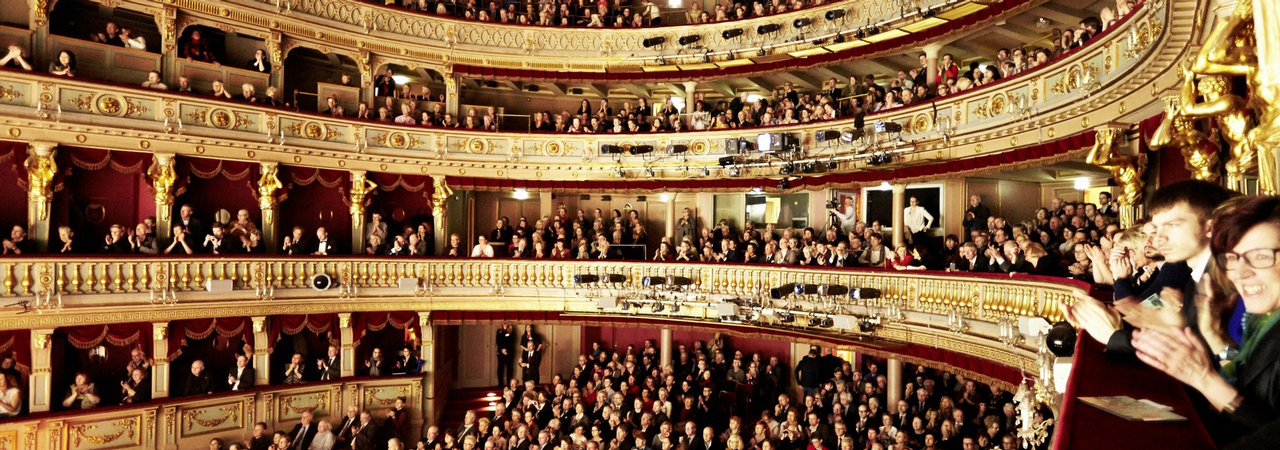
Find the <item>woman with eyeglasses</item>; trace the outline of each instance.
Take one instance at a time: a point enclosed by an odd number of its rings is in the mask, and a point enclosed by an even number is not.
[[[1215,218],[1211,246],[1216,262],[1223,271],[1243,308],[1238,308],[1226,326],[1239,345],[1238,349],[1222,351],[1218,364],[1192,329],[1145,329],[1134,333],[1133,344],[1139,358],[1150,366],[1165,372],[1200,392],[1225,419],[1222,436],[1240,437],[1231,448],[1260,448],[1275,442],[1280,432],[1280,422],[1275,421],[1280,411],[1280,327],[1275,326],[1280,320],[1280,266],[1275,263],[1280,254],[1280,197],[1267,196],[1253,198]]]

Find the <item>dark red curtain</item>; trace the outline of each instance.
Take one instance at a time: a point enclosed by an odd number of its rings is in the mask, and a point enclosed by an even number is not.
[[[270,342],[266,345],[274,345],[281,334],[294,335],[306,330],[318,335],[326,333],[330,334],[330,342],[334,344],[340,343],[337,336],[337,314],[312,314],[310,315],[287,315],[271,316],[268,320],[268,338]]]
[[[366,331],[380,331],[388,326],[404,331],[405,341],[416,340],[421,334],[417,312],[356,312],[352,314],[353,339],[355,346],[359,344]]]
[[[379,189],[366,209],[366,217],[376,213],[380,214],[383,221],[387,223],[389,235],[401,234],[406,226],[415,228],[421,223],[431,223],[430,200],[433,190],[433,182],[429,176],[376,173],[368,173],[369,179],[378,184]]]
[[[61,147],[58,154],[59,172],[63,174],[61,190],[54,193],[50,218],[54,228],[65,225],[71,227],[81,243],[89,243],[89,248],[80,248],[84,251],[95,250],[112,225],[121,225],[130,230],[144,219],[155,215],[154,198],[150,190],[146,171],[152,160],[152,154],[73,147]],[[57,231],[50,231],[54,238],[50,243],[51,248],[58,247]]]
[[[80,349],[91,349],[105,342],[114,346],[129,347],[141,347],[149,356],[152,348],[152,323],[139,322],[137,323],[121,323],[105,325],[90,325],[59,328],[58,331],[67,334],[68,342],[74,347]]]
[[[202,340],[215,335],[228,341],[239,339],[252,346],[254,342],[251,319],[247,317],[224,317],[222,318],[215,318],[180,320],[171,322],[169,326],[169,360],[174,360],[183,353],[183,348],[187,346],[189,340]]]
[[[260,221],[257,205],[255,180],[260,166],[255,162],[237,161],[178,156],[176,167],[178,181],[175,184],[175,201],[172,214],[176,221],[183,203],[193,205],[195,215],[207,229],[214,220],[214,214],[223,209],[228,211],[233,220],[239,209],[248,209],[255,221]]]
[[[292,233],[292,228],[296,226],[303,228],[306,239],[314,241],[316,228],[324,226],[332,238],[340,242],[350,242],[350,216],[343,192],[349,184],[349,172],[343,171],[289,166],[281,166],[278,176],[285,189],[283,200],[279,203],[280,237],[277,241],[282,241],[283,237]]]

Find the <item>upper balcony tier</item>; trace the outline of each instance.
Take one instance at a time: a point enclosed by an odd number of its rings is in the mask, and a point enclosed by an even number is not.
[[[868,124],[893,122],[902,126],[902,133],[880,133],[849,142],[814,139],[820,131],[853,131],[858,118],[745,130],[733,129],[675,133],[615,134],[566,134],[493,132],[398,125],[389,123],[346,119],[213,98],[20,71],[5,71],[0,107],[9,138],[112,149],[135,149],[229,159],[266,161],[327,168],[523,180],[560,181],[700,178],[704,185],[733,177],[772,188],[778,183],[761,178],[777,175],[778,166],[735,159],[724,165],[727,138],[755,139],[758,133],[792,133],[811,156],[794,162],[834,162],[836,167],[805,181],[805,186],[870,183],[908,175],[880,169],[927,168],[944,161],[961,164],[969,170],[990,170],[1004,164],[1028,164],[1045,157],[1070,157],[1063,151],[1077,151],[1089,145],[1092,128],[1114,122],[1134,123],[1160,113],[1160,90],[1175,85],[1178,74],[1161,62],[1184,52],[1193,34],[1167,32],[1189,27],[1198,5],[1184,2],[1145,4],[1127,18],[1086,45],[1045,66],[985,86],[924,103],[869,114],[861,120]],[[894,154],[890,165],[871,167],[867,158],[876,152]],[[617,145],[625,154],[600,154],[605,145]],[[686,145],[685,153],[667,154],[667,145]],[[642,146],[653,146],[657,151],[641,155]],[[915,176],[938,176],[939,172],[927,170]]]

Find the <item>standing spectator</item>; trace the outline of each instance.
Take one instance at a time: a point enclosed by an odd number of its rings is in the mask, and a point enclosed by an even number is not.
[[[374,83],[375,85],[375,95],[382,97],[394,97],[396,90],[396,83],[393,77],[393,72],[391,68],[387,68],[384,74],[378,76]]]
[[[910,205],[904,210],[903,221],[906,230],[909,243],[915,246],[923,245],[927,236],[928,229],[930,228],[934,219],[932,215],[922,207],[920,207],[917,197],[912,196],[909,200]]]
[[[970,206],[965,214],[963,225],[966,237],[969,232],[987,229],[988,220],[991,215],[989,208],[981,203],[981,197],[976,194],[972,194],[969,201]]]
[[[216,66],[221,67],[215,56],[203,39],[201,31],[198,29],[193,31],[189,40],[183,50],[182,56],[189,61],[196,61],[214,64]]]
[[[252,367],[249,367],[249,356],[242,354],[236,356],[236,367],[232,368],[228,376],[228,390],[233,391],[239,391],[251,389],[254,387],[256,373]]]
[[[515,347],[515,339],[513,327],[508,323],[504,323],[498,330],[495,337],[497,364],[497,378],[500,385],[513,377],[513,369],[512,365]]]
[[[339,351],[337,345],[330,345],[328,349],[328,353],[326,357],[317,361],[317,366],[320,372],[319,380],[324,381],[335,380],[341,378]]]

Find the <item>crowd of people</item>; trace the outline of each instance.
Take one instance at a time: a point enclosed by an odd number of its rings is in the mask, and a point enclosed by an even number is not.
[[[519,1],[515,0],[482,2],[473,1],[385,0],[365,0],[376,4],[396,4],[405,9],[434,15],[455,17],[486,22],[563,27],[618,28],[636,28],[676,24],[700,24],[752,18],[783,13],[826,3],[834,0],[759,0],[752,2],[718,2],[712,10],[704,9],[702,2],[696,1],[679,14],[667,14],[668,19],[664,19],[663,8],[654,0],[631,0],[599,1],[575,0]]]
[[[606,98],[592,103],[584,99],[576,109],[534,111],[527,125],[507,128],[554,133],[637,133],[746,128],[808,123],[863,115],[919,103],[993,83],[1049,63],[1053,59],[1087,43],[1129,13],[1134,3],[1128,0],[1117,0],[1116,8],[1105,7],[1098,16],[1083,18],[1076,28],[1057,30],[1051,43],[1033,42],[1017,48],[1004,48],[986,62],[972,60],[965,70],[951,54],[940,55],[936,79],[928,80],[928,59],[921,53],[919,67],[886,74],[852,75],[846,83],[834,78],[825,80],[820,90],[803,93],[788,82],[759,97],[744,92],[731,99],[711,101],[700,91],[687,106],[667,96],[661,101],[643,97],[617,105]],[[470,108],[456,116],[443,110],[444,96],[421,84],[416,94],[410,85],[396,83],[392,68],[372,80],[376,103],[359,102],[353,110],[347,110],[333,97],[326,98],[320,110],[326,115],[417,126],[496,131],[504,127],[496,107]],[[175,87],[165,84],[161,72],[151,72],[141,86],[274,106],[298,108],[271,86],[260,92],[250,83],[229,87],[221,80],[212,80],[209,92],[199,92],[187,76],[179,76]],[[464,5],[447,2],[405,1],[405,8],[442,8],[449,13],[522,17],[519,2],[491,2],[483,9],[474,2]],[[766,13],[808,6],[802,0],[717,5],[715,16]],[[196,28],[183,42],[179,57],[219,65],[218,54]],[[529,3],[523,7],[557,11],[576,8],[606,11],[605,17],[621,19],[628,7],[604,2],[593,4],[580,0],[569,3]],[[128,31],[108,22],[105,31],[88,35],[93,41],[136,48],[141,37],[131,37]],[[66,49],[49,65],[49,73],[67,77],[76,76],[76,56]],[[32,70],[21,48],[12,45],[0,66]],[[242,67],[261,73],[270,73],[272,66],[264,50],[260,49]],[[359,87],[348,73],[334,81],[340,85]],[[656,9],[650,1],[644,0],[645,8]]]

